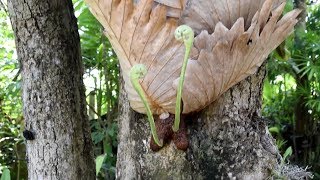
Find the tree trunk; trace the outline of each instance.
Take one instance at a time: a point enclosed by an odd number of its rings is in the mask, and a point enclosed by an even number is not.
[[[81,63],[80,46],[77,24],[73,9],[71,0],[64,1],[54,0],[27,0],[21,1],[9,0],[8,5],[11,20],[16,38],[16,42],[18,57],[21,63],[22,75],[22,96],[24,108],[25,128],[30,131],[35,135],[35,139],[26,141],[28,161],[28,178],[34,180],[39,179],[95,179],[95,170],[91,139],[86,107],[83,81],[82,77],[83,71]]]
[[[307,98],[303,95],[302,94],[299,98],[295,108],[295,130],[298,135],[301,136],[305,135],[308,130],[309,132],[308,125],[310,122],[311,118],[309,112],[308,114],[308,109],[305,104],[305,102]],[[295,0],[294,3],[295,8],[297,8],[301,10],[301,12],[299,16],[299,20],[295,27],[296,30],[295,33],[294,43],[295,49],[300,50],[304,48],[305,47],[304,36],[306,29],[306,19],[307,15],[306,6],[306,1],[304,0]],[[301,76],[301,74],[296,74],[297,78],[296,77],[297,81],[298,88],[308,88],[309,82],[308,84],[308,79],[307,75]]]
[[[304,148],[305,144],[310,144],[312,141],[312,135],[310,135],[310,129],[312,129],[313,124],[311,116],[309,112],[309,108],[305,105],[308,98],[306,94],[301,93],[297,101],[295,108],[295,135],[291,137],[293,139],[295,158],[295,162],[303,165],[307,165],[307,160],[309,153],[308,148]],[[297,57],[295,58],[299,59],[297,63],[297,64],[302,63],[299,60],[301,59],[300,55],[305,56],[303,53],[303,49],[305,49],[305,35],[306,29],[307,7],[306,0],[294,0],[294,7],[302,10],[299,16],[299,20],[295,27],[294,46],[296,50],[301,52],[297,52]],[[303,74],[300,72],[296,72],[297,92],[301,91],[302,92],[307,90],[310,91],[310,83],[308,79],[307,75],[300,76]],[[311,92],[308,93],[311,94]]]
[[[257,74],[249,77],[232,88],[211,105],[201,112],[187,118],[189,141],[189,149],[185,152],[178,150],[172,143],[158,152],[152,152],[149,147],[150,137],[150,130],[146,117],[138,114],[131,110],[124,91],[123,90],[120,96],[119,139],[117,169],[117,179],[218,179],[222,178],[231,179],[266,179],[277,166],[278,151],[274,144],[273,139],[269,134],[265,122],[260,118],[262,85],[266,73],[264,65]]]

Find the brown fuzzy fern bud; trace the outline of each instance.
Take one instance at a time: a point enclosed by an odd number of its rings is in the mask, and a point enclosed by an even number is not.
[[[164,144],[168,143],[172,139],[173,133],[172,127],[174,120],[174,115],[170,114],[168,117],[164,118],[160,118],[161,116],[156,117],[155,119],[155,123],[158,135],[160,139],[162,139]],[[153,138],[151,136],[150,147],[153,151],[158,151],[163,147],[158,146],[155,142]]]
[[[159,138],[163,139],[163,141],[164,145],[170,142],[172,138],[175,145],[176,145],[177,149],[183,150],[187,150],[189,144],[188,142],[187,131],[187,127],[185,121],[185,116],[181,116],[181,121],[179,129],[175,134],[173,130],[172,131],[172,126],[174,122],[175,116],[172,114],[168,115],[170,116],[163,118],[159,118],[162,116],[155,117],[155,122],[156,128]],[[163,147],[158,146],[155,142],[153,138],[151,136],[150,147],[153,151],[158,151]]]
[[[178,149],[185,151],[186,151],[189,145],[187,133],[187,128],[185,120],[185,116],[182,116],[181,119],[179,130],[173,134],[173,141],[177,148]]]

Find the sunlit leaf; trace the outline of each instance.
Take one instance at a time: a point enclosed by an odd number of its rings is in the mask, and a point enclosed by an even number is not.
[[[2,173],[1,180],[11,180],[10,171],[8,168],[5,168]]]
[[[274,133],[279,134],[280,132],[279,128],[277,127],[270,127],[269,130],[270,133]]]
[[[293,151],[292,150],[291,146],[287,148],[283,156],[283,161],[286,161],[288,157],[289,158],[291,156]]]
[[[105,159],[106,155],[107,154],[103,154],[103,155],[98,156],[95,161],[96,163],[96,175],[98,175]]]

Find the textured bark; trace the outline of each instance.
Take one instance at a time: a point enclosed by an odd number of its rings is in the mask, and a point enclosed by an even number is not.
[[[249,77],[232,88],[228,91],[214,103],[201,112],[188,118],[189,148],[186,152],[178,150],[172,143],[158,152],[152,152],[149,147],[150,135],[149,126],[145,117],[134,112],[130,108],[125,92],[123,90],[120,96],[119,139],[117,169],[117,179],[230,179],[264,179],[269,176],[273,170],[277,168],[278,151],[274,144],[273,140],[266,129],[266,124],[260,117],[262,83],[265,76],[265,69],[263,66],[257,74]]]
[[[64,1],[56,0],[25,0],[21,1],[9,0],[8,7],[16,39],[18,57],[21,63],[22,75],[22,87],[23,109],[26,126],[26,129],[32,131],[35,135],[35,140],[26,141],[28,161],[28,178],[34,180],[39,179],[95,179],[95,170],[89,126],[86,110],[84,88],[82,76],[83,72],[81,62],[79,37],[71,0]]]

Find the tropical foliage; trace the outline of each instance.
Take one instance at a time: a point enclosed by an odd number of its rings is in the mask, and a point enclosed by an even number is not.
[[[8,166],[12,172],[17,172],[12,174],[12,179],[21,179],[22,177],[26,177],[26,166],[24,144],[21,135],[23,125],[22,108],[22,104],[20,98],[20,77],[18,77],[19,67],[15,51],[14,37],[6,10],[1,2],[0,11],[0,174]]]
[[[270,130],[276,138],[278,147],[284,152],[287,148],[292,147],[294,153],[291,157],[291,161],[304,166],[310,166],[315,175],[319,177],[320,169],[320,80],[320,26],[320,8],[319,3],[313,2],[308,2],[306,24],[302,29],[296,29],[295,33],[270,56],[268,63],[268,75],[265,82],[263,97],[264,101],[263,106],[263,113],[265,117],[271,121],[271,125]],[[293,9],[293,3],[289,2],[286,10]]]

